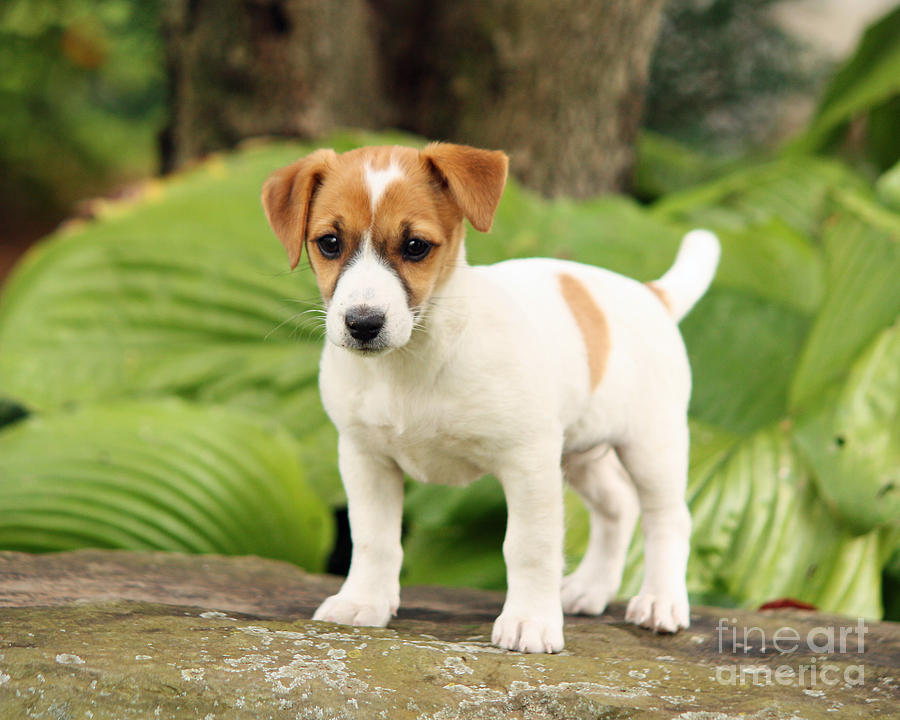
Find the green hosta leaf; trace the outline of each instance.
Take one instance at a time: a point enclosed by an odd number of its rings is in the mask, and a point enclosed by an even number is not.
[[[807,601],[828,612],[877,617],[881,615],[880,574],[884,560],[881,534],[874,532],[857,537],[839,525],[818,496],[815,483],[792,448],[790,438],[782,429],[763,430],[746,441],[694,490],[690,501],[693,519],[692,552],[689,568],[689,588],[707,590],[711,588],[738,599],[742,605],[754,606],[771,599],[788,596]]]
[[[634,192],[640,197],[654,199],[670,193],[679,192],[723,174],[725,168],[734,164],[733,161],[719,159],[704,155],[670,138],[645,129],[639,136],[636,151],[636,164],[633,185]]]
[[[806,336],[825,296],[825,258],[815,238],[830,211],[829,196],[837,187],[864,188],[862,179],[838,163],[822,159],[789,157],[736,171],[712,183],[664,198],[653,209],[653,216],[675,222],[709,226],[719,233],[723,246],[723,256],[713,289],[681,325],[689,351],[695,380],[691,411],[694,418],[734,431],[749,432],[780,419],[788,410],[791,388]]]
[[[741,292],[804,315],[812,315],[817,311],[824,294],[824,259],[820,248],[807,236],[791,228],[776,217],[763,223],[750,225],[739,231],[717,230],[722,246],[722,256],[715,280],[716,287]]]
[[[900,212],[900,162],[881,176],[876,183],[876,189],[878,198],[882,203],[895,212]]]
[[[608,196],[586,201],[574,201],[565,199],[545,200],[511,181],[504,192],[491,232],[485,235],[471,232],[467,240],[467,253],[471,264],[489,264],[511,258],[537,256],[558,257],[601,266],[643,280],[657,278],[672,264],[682,235],[681,229],[651,216],[632,199],[620,196]]]
[[[900,312],[900,218],[859,195],[842,193],[834,201],[829,219],[825,226],[824,243],[827,265],[826,296],[802,352],[790,390],[790,404],[793,410],[801,409],[812,401],[831,383],[841,379],[860,352],[881,330],[893,323]]]
[[[147,199],[131,208],[115,206],[104,219],[40,245],[11,278],[0,302],[0,383],[4,392],[39,408],[55,407],[71,401],[104,399],[145,392],[176,392],[201,399],[224,399],[229,393],[256,390],[282,396],[289,403],[292,389],[315,384],[316,332],[297,329],[288,319],[304,307],[295,300],[316,297],[310,273],[285,274],[281,250],[270,238],[258,204],[258,187],[269,169],[297,154],[296,148],[279,147],[212,162],[181,178],[148,188]],[[235,375],[249,374],[248,382],[235,382]],[[207,388],[211,379],[221,391]]]
[[[506,525],[506,508],[502,489],[495,478],[485,477],[465,488],[416,484],[408,488],[405,506],[405,514],[409,531],[404,541],[404,565],[403,582],[409,584],[472,585],[480,587],[500,589],[505,587],[505,568],[501,549]]]
[[[857,532],[867,532],[880,524],[900,528],[900,323],[882,333],[873,344],[854,364],[847,381],[821,411],[805,419],[798,429],[798,442],[815,471],[823,493],[835,513]]]
[[[681,328],[688,348],[694,380],[690,410],[692,418],[735,432],[748,432],[781,418],[786,410],[788,387],[810,321],[806,315],[781,305],[765,301],[745,292],[713,289],[682,323]]]
[[[886,536],[876,531],[857,537],[841,526],[820,499],[814,482],[791,446],[790,436],[782,429],[766,429],[741,442],[739,436],[694,423],[692,427],[693,446],[688,494],[693,520],[692,548],[687,581],[693,597],[752,607],[771,599],[788,596],[813,603],[825,611],[872,617],[881,615],[880,576],[886,553]],[[447,492],[422,493],[409,508],[425,515],[427,521],[412,530],[406,544],[414,550],[406,559],[409,582],[436,582],[503,587],[505,574],[500,549],[504,514],[502,493],[495,483],[471,490],[454,489]],[[578,496],[566,490],[566,553],[569,572],[576,566],[587,544],[589,519]],[[643,546],[639,527],[628,551],[628,561],[620,595],[627,598],[638,591],[643,571]],[[468,511],[476,511],[477,518],[465,520]],[[410,522],[415,523],[416,513],[410,512]]]
[[[869,187],[864,179],[841,163],[821,158],[798,156],[788,156],[739,170],[711,183],[667,196],[654,205],[653,214],[660,218],[696,226],[706,226],[719,231],[739,231],[777,221],[805,236],[814,236],[827,213],[826,200],[833,188],[855,189],[863,192]]]
[[[839,525],[817,495],[817,490],[782,429],[766,429],[739,443],[736,436],[692,424],[694,442],[688,492],[693,524],[691,553],[688,570],[688,586],[693,598],[752,607],[774,598],[789,596],[811,602],[826,611],[880,617],[880,573],[884,560],[884,541],[877,531],[857,538]],[[643,573],[643,544],[638,530],[632,542],[620,595],[627,598],[638,591]],[[571,567],[583,552],[587,537],[587,515],[580,509],[570,514],[569,535],[582,538],[581,545],[567,545]]]
[[[222,408],[200,407],[176,401],[119,403],[39,414],[0,431],[0,548],[30,551],[52,551],[88,547],[258,555],[291,561],[311,570],[321,570],[332,539],[331,515],[305,482],[294,443],[278,424],[252,414]]]
[[[682,324],[695,378],[691,409],[693,418],[737,432],[750,432],[780,419],[788,410],[791,386],[806,337],[825,294],[825,263],[821,248],[813,239],[829,210],[828,196],[837,186],[862,187],[862,179],[835,162],[811,158],[788,158],[742,169],[707,185],[667,197],[655,206],[652,214],[662,219],[711,227],[719,233],[723,246],[722,261],[712,290]]]
[[[865,113],[883,107],[900,93],[900,8],[896,8],[868,28],[853,56],[836,74],[827,88],[813,120],[806,132],[792,144],[792,149],[807,152],[833,148],[851,121]],[[896,163],[897,157],[875,157],[880,163]],[[894,132],[896,129],[896,115],[894,115]]]

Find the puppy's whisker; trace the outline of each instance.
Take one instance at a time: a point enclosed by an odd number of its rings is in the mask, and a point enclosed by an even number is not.
[[[320,308],[311,308],[306,310],[295,313],[288,317],[277,325],[264,336],[264,341],[266,341],[275,333],[288,323],[294,323],[294,331],[301,328],[307,327],[311,320],[316,326],[321,325],[324,329],[324,311]],[[312,314],[312,317],[303,317],[303,316]],[[296,322],[299,317],[300,322]],[[293,337],[293,333],[288,337]]]
[[[318,296],[311,296],[303,298],[281,298],[280,300],[283,302],[287,302],[300,304],[304,304],[319,305],[320,299]]]
[[[284,320],[277,325],[264,336],[264,341],[267,341],[273,334],[279,330],[285,325],[291,322],[301,315],[303,313],[297,313],[289,317]]]

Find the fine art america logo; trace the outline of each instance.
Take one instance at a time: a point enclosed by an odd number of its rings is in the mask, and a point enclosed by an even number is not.
[[[725,685],[742,686],[790,685],[810,688],[818,685],[833,686],[844,683],[849,686],[860,686],[864,684],[864,665],[860,663],[835,663],[815,656],[851,655],[857,657],[864,653],[867,626],[861,617],[855,625],[832,627],[818,626],[803,634],[790,626],[779,627],[769,637],[761,627],[738,627],[736,618],[721,618],[717,626],[718,652],[723,655],[729,653],[737,658],[772,657],[777,653],[778,659],[789,660],[792,653],[812,656],[800,663],[765,664],[748,662],[735,662],[715,667],[715,681]]]

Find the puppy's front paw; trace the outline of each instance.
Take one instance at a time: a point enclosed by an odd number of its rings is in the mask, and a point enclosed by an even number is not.
[[[690,625],[689,606],[686,592],[676,594],[642,592],[630,600],[626,612],[626,621],[659,632],[675,633],[681,628],[686,628]]]
[[[356,626],[385,627],[396,610],[396,605],[392,606],[391,601],[374,598],[360,599],[341,593],[326,598],[313,615],[313,620]]]
[[[494,623],[491,643],[505,649],[529,653],[555,653],[564,649],[563,621],[561,612],[556,614],[540,615],[526,615],[504,610]]]

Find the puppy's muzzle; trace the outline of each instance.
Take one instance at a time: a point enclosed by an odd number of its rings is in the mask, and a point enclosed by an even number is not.
[[[348,309],[345,315],[345,324],[351,337],[360,342],[368,342],[375,339],[381,331],[385,323],[385,313],[368,306],[355,306]]]

